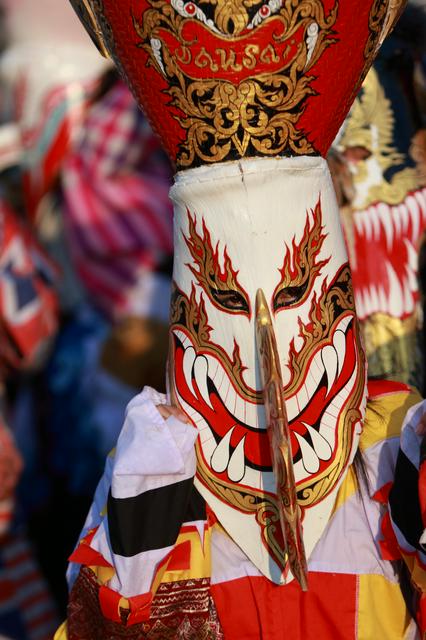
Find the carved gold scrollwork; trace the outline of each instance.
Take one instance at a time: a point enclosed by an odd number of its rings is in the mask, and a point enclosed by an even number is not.
[[[315,150],[304,134],[297,126],[306,98],[314,93],[310,85],[313,79],[309,71],[327,47],[336,41],[330,37],[337,16],[337,4],[326,17],[321,0],[287,0],[273,16],[263,21],[263,26],[271,19],[276,27],[272,40],[262,46],[254,41],[238,50],[238,35],[247,27],[249,7],[263,4],[258,0],[204,0],[204,4],[214,5],[214,31],[228,37],[226,42],[217,37],[218,46],[211,50],[204,47],[193,49],[183,34],[186,19],[164,0],[149,0],[153,8],[144,12],[140,21],[134,18],[134,27],[143,47],[150,56],[150,61],[167,79],[170,85],[166,91],[171,97],[171,103],[183,116],[176,116],[186,133],[186,139],[180,146],[177,161],[180,168],[221,161],[250,154],[269,156],[284,154],[313,154]],[[169,32],[171,37],[181,45],[181,52],[185,51],[185,65],[182,54],[170,53],[164,39],[164,32]],[[308,53],[306,31],[311,24],[316,24],[318,34],[313,47]],[[188,70],[190,68],[208,69],[217,77],[196,79]],[[240,73],[243,69],[253,71],[250,78],[230,80],[223,75],[230,72]],[[290,44],[301,29],[303,36],[296,48]],[[274,73],[265,72],[264,64],[275,64]],[[158,49],[153,54],[152,41],[161,44],[161,57]]]

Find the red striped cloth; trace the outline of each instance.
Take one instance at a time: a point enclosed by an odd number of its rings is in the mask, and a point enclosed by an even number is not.
[[[66,218],[72,253],[78,273],[96,303],[109,315],[117,316],[133,312],[133,294],[139,280],[159,270],[171,258],[173,246],[172,233],[172,208],[168,196],[171,179],[171,169],[158,141],[127,88],[118,82],[90,111],[83,126],[80,142],[63,165],[63,187],[66,205]]]
[[[9,535],[1,539],[0,564],[0,625],[3,616],[13,614],[20,617],[19,626],[25,630],[25,640],[51,640],[57,624],[57,615],[48,590],[34,559],[31,547],[23,535]]]
[[[14,506],[14,490],[18,481],[22,468],[22,459],[14,443],[12,435],[6,425],[0,411],[0,536],[4,534],[9,528],[13,516]]]

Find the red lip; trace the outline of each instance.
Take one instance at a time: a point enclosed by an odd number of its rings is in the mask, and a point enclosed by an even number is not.
[[[175,357],[176,387],[181,398],[198,413],[202,416],[209,426],[217,443],[234,427],[230,443],[231,450],[235,449],[243,437],[245,437],[245,459],[248,466],[259,471],[272,472],[272,467],[269,438],[266,430],[248,426],[235,418],[226,407],[211,380],[207,383],[212,408],[205,402],[197,386],[196,379],[191,379],[196,396],[188,386],[183,369],[183,358],[185,350],[179,339],[174,334],[175,344]],[[352,375],[356,358],[356,351],[353,327],[351,323],[346,331],[346,348],[345,361],[341,372],[327,394],[327,379],[324,373],[315,394],[303,410],[290,424],[292,450],[294,464],[302,458],[295,432],[309,439],[308,431],[303,422],[318,429],[323,414],[332,400],[344,387]],[[330,464],[329,460],[321,462],[319,473]],[[226,473],[217,475],[227,480]]]

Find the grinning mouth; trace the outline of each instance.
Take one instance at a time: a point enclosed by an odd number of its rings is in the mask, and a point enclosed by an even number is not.
[[[352,257],[351,266],[358,319],[364,320],[373,314],[378,313],[389,315],[395,318],[404,319],[413,314],[418,298],[418,283],[417,279],[418,261],[417,245],[419,236],[426,224],[426,188],[409,194],[401,204],[390,206],[383,202],[371,204],[368,208],[354,212],[354,251]]]
[[[236,390],[227,371],[216,355],[205,350],[197,352],[184,328],[173,328],[175,351],[175,386],[179,403],[199,429],[202,453],[208,466],[220,479],[251,486],[260,473],[273,472],[264,405],[244,399]],[[339,436],[338,424],[357,383],[357,356],[354,329],[354,317],[351,312],[342,318],[333,332],[331,341],[316,350],[308,364],[306,376],[295,393],[285,400],[290,430],[296,483],[323,471],[331,462],[337,449]]]

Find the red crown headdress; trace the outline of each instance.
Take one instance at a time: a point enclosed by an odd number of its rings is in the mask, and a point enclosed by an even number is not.
[[[307,155],[325,155],[340,127],[382,40],[397,18],[405,0],[365,0],[360,3],[346,0],[71,0],[89,32],[104,54],[110,55],[118,65],[178,169],[254,156],[261,157]]]

